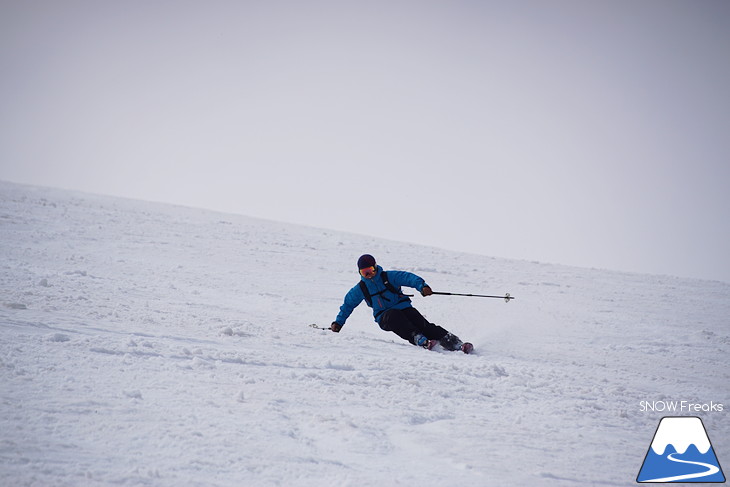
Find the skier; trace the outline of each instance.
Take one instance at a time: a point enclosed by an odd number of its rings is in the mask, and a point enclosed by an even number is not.
[[[421,277],[409,272],[401,271],[384,271],[372,255],[366,254],[359,258],[357,264],[362,280],[346,294],[338,315],[329,328],[334,332],[340,332],[346,321],[356,307],[364,300],[373,310],[374,318],[382,330],[392,332],[415,345],[430,349],[438,342],[444,349],[452,351],[461,350],[468,354],[474,347],[469,343],[464,343],[456,336],[445,329],[426,320],[412,304],[410,299],[401,292],[401,286],[416,288],[424,297],[432,295],[432,290]]]

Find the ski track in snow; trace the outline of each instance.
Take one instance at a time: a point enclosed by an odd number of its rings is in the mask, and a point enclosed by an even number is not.
[[[633,274],[491,258],[187,208],[0,183],[0,381],[0,485],[286,486],[625,485],[632,484],[662,412],[640,412],[639,401],[678,400],[730,404],[727,385],[730,381],[730,285],[726,283]],[[358,281],[354,261],[363,252],[373,253],[384,267],[417,272],[437,291],[513,294],[515,301],[449,297],[414,298],[414,304],[429,318],[475,344],[474,355],[421,350],[379,330],[365,304],[357,309],[340,334],[311,329],[310,322],[327,326],[335,316],[346,291]],[[730,452],[730,429],[723,413],[702,414],[717,453]]]

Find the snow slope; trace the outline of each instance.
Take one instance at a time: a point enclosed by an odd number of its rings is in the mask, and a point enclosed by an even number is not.
[[[668,412],[642,411],[640,401],[683,401],[724,404],[724,412],[683,413],[702,417],[721,464],[730,465],[730,387],[730,284],[585,269],[530,262],[503,260],[187,208],[0,183],[0,485],[79,486],[268,486],[633,485],[660,418]],[[437,291],[513,294],[514,301],[439,296],[414,298],[414,303],[428,318],[476,344],[475,355],[425,351],[378,329],[365,305],[358,308],[340,334],[308,328],[309,323],[330,324],[346,291],[358,281],[354,261],[363,252],[373,253],[384,267],[416,271]]]

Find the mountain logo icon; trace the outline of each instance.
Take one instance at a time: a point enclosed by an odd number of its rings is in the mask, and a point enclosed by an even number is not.
[[[726,481],[725,477],[702,421],[699,417],[664,417],[660,421],[637,478],[638,483],[698,482],[707,483],[722,483]]]

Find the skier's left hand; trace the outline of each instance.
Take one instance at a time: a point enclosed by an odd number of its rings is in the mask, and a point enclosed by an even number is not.
[[[432,289],[428,286],[424,286],[421,291],[422,296],[424,296],[424,297],[432,295],[433,293]]]

